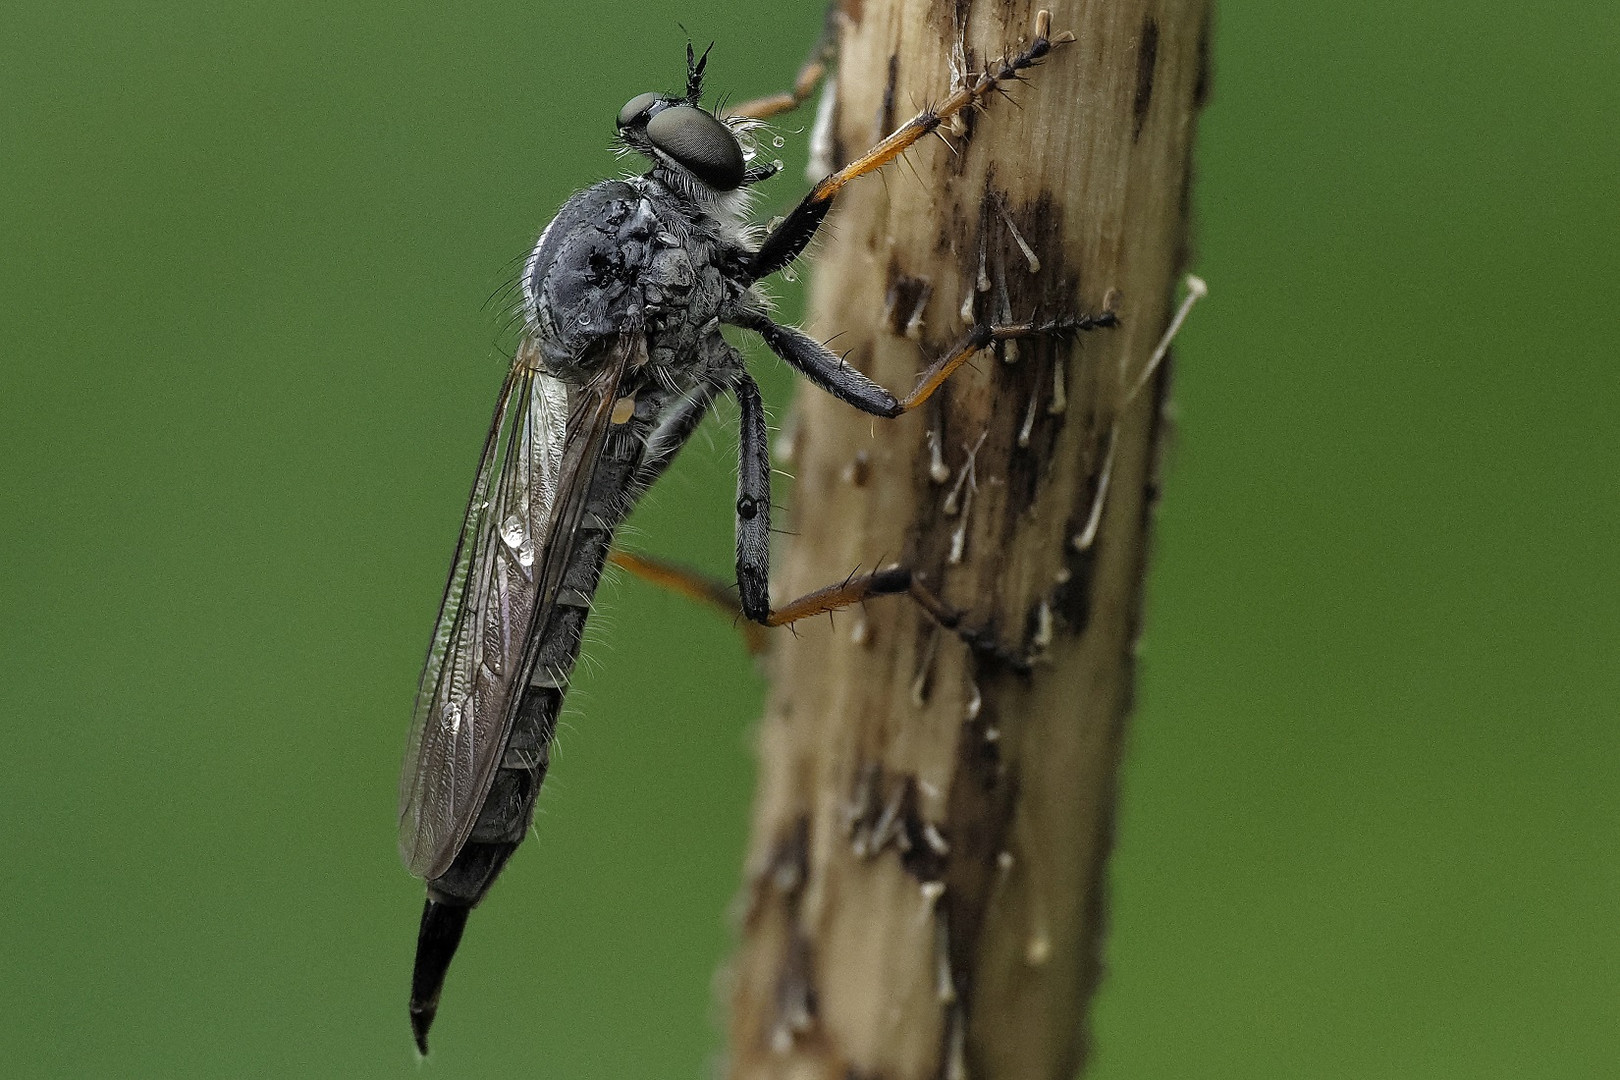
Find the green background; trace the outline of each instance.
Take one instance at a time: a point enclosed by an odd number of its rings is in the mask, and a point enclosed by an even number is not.
[[[683,31],[716,41],[711,85],[744,96],[782,85],[817,28],[820,3],[462,3],[452,17],[394,1],[341,4],[8,4],[0,18],[0,853],[0,1076],[415,1076],[403,1002],[421,892],[394,854],[396,774],[419,663],[503,360],[497,292],[561,199],[617,168],[605,146],[623,100],[680,81]],[[1215,97],[1199,128],[1199,269],[1213,287],[1182,339],[1176,394],[1182,416],[1156,546],[1139,713],[1132,728],[1112,886],[1109,975],[1096,1011],[1097,1077],[1577,1077],[1609,1074],[1620,1057],[1620,614],[1615,287],[1620,284],[1620,16],[1614,3],[1224,3],[1217,28]],[[712,975],[727,950],[752,778],[748,739],[763,687],[724,620],[626,581],[606,588],[531,842],[470,926],[435,1035],[434,1076],[703,1076],[720,1045]],[[730,434],[713,428],[634,519],[641,547],[725,570],[730,544]],[[795,197],[804,137],[795,134],[765,213]],[[792,381],[762,356],[766,396],[780,410]]]

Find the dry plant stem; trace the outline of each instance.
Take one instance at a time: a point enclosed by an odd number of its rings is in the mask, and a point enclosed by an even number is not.
[[[1167,324],[1186,247],[1190,141],[1207,80],[1206,0],[1047,2],[1054,31],[1076,35],[1010,93],[947,133],[955,151],[932,139],[842,193],[815,262],[809,330],[849,351],[850,362],[886,386],[904,388],[967,330],[964,316],[1003,322],[1116,308],[1121,324],[1065,341],[1018,341],[963,368],[928,407],[894,421],[874,420],[810,388],[801,392],[791,432],[795,535],[777,561],[779,595],[800,595],[883,559],[916,567],[930,589],[1008,652],[1034,659],[1027,672],[968,646],[902,597],[803,625],[776,642],[745,897],[744,938],[733,968],[730,1073],[734,1078],[1070,1078],[1086,1060],[1085,1013],[1102,971],[1105,874],[1124,721],[1128,715],[1168,363],[1132,398],[1131,390]],[[964,39],[970,70],[1028,38],[1037,5],[1011,1],[845,0],[832,145],[840,166],[951,87],[952,46]]]

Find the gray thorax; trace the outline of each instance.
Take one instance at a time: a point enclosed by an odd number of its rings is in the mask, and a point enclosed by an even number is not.
[[[648,341],[647,376],[669,389],[683,389],[708,380],[707,362],[718,350],[702,347],[707,337],[718,337],[720,313],[745,291],[725,271],[737,263],[742,250],[726,234],[727,226],[721,219],[651,176],[600,182],[570,198],[540,238],[526,265],[522,283],[526,310],[547,371],[570,382],[586,378],[600,343],[634,324],[644,326]]]

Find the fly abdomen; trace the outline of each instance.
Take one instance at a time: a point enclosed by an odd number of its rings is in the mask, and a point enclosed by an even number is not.
[[[669,401],[669,395],[650,390],[642,395],[628,421],[615,427],[592,474],[580,527],[571,536],[557,538],[569,548],[556,599],[539,631],[538,650],[529,683],[523,690],[498,769],[468,838],[444,873],[428,881],[428,900],[423,913],[413,978],[410,1012],[419,1050],[426,1054],[426,1034],[434,1018],[444,977],[459,942],[467,911],[480,902],[527,833],[533,817],[535,802],[549,766],[549,752],[571,673],[578,656],[586,620],[614,534],[638,494],[636,479],[654,423]]]

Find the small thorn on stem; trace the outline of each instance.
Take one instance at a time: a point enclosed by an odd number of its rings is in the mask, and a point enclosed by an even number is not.
[[[1060,415],[1064,413],[1067,405],[1065,369],[1060,358],[1055,358],[1053,365],[1053,395],[1047,409],[1049,415]]]
[[[1038,384],[1032,391],[1022,424],[1016,439],[1017,446],[1022,449],[1027,449],[1030,444],[1039,396]]]
[[[953,1003],[958,999],[950,964],[949,933],[947,920],[941,919],[935,922],[936,994],[937,999],[940,1003],[948,1005]]]
[[[928,431],[927,436],[930,458],[929,472],[931,481],[937,484],[944,484],[950,477],[950,470],[943,460],[941,446],[942,439],[940,434],[938,417],[936,412],[935,425]]]
[[[919,661],[918,668],[910,688],[910,699],[913,706],[920,709],[926,705],[929,693],[932,670],[941,632],[937,624],[930,635],[923,654]]]
[[[931,282],[924,280],[921,285],[912,311],[905,325],[904,336],[911,340],[920,341],[925,309],[931,297],[933,287]]]
[[[1031,647],[1037,653],[1042,653],[1049,648],[1053,639],[1053,617],[1050,605],[1044,598],[1037,607],[1035,631],[1031,640]]]
[[[1098,482],[1097,490],[1092,502],[1087,519],[1080,533],[1073,538],[1072,543],[1077,552],[1086,552],[1095,541],[1100,524],[1100,519],[1107,497],[1114,457],[1117,430],[1117,426],[1110,430],[1107,449]]]
[[[1039,259],[1031,247],[1018,230],[1011,216],[1004,199],[998,199],[997,206],[1011,236],[1025,257],[1028,272],[1033,275],[1039,273],[1041,264]]]
[[[1195,275],[1188,275],[1185,282],[1187,293],[1148,361],[1121,402],[1121,411],[1130,404],[1146,385],[1167,354],[1170,347],[1195,303],[1208,295],[1208,287],[1203,279]]]
[[[868,621],[863,617],[858,617],[851,629],[850,634],[851,643],[859,647],[867,645],[870,641],[870,631]]]

